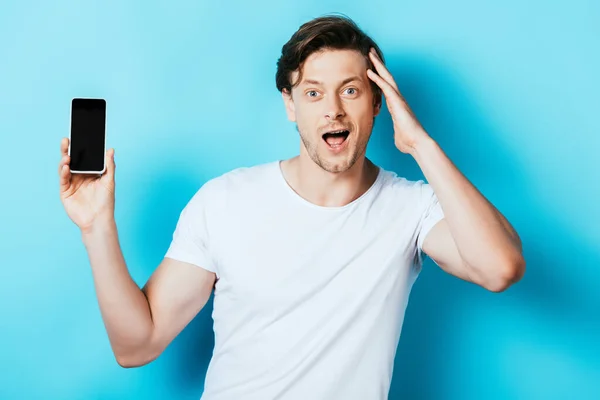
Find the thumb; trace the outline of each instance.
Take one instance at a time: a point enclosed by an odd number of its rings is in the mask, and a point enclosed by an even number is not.
[[[106,166],[106,170],[105,174],[103,178],[109,181],[114,181],[115,172],[116,164],[115,166],[114,155],[114,149],[112,148],[106,152],[105,158]]]

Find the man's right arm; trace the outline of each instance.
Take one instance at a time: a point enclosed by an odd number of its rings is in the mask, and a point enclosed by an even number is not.
[[[165,257],[141,290],[129,274],[119,243],[117,229],[114,219],[110,218],[103,221],[98,221],[86,231],[82,231],[82,238],[90,259],[96,292],[102,316],[116,360],[122,367],[134,367],[144,365],[156,359],[170,343],[204,306],[210,297],[216,278],[214,273],[194,265]]]

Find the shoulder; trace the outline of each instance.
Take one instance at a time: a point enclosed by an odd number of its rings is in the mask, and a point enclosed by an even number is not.
[[[211,178],[201,185],[191,200],[196,202],[223,203],[230,197],[238,197],[245,193],[255,193],[260,190],[260,186],[270,183],[275,176],[274,171],[276,166],[276,162],[270,162],[251,166],[239,167]]]
[[[437,199],[430,184],[423,179],[411,179],[398,175],[396,172],[388,170],[382,170],[382,174],[381,191],[380,196],[384,198],[392,204],[394,208],[403,208],[410,209],[419,214],[425,212]]]
[[[234,169],[215,178],[216,181],[224,182],[228,185],[235,189],[239,188],[243,188],[247,186],[252,186],[266,182],[270,182],[275,176],[276,169],[278,165],[276,161],[272,162],[264,163],[252,166],[240,167]]]
[[[215,191],[232,190],[242,190],[248,188],[254,188],[258,185],[271,181],[274,177],[275,169],[277,165],[276,162],[270,162],[251,166],[239,167],[222,174],[211,179],[203,185],[207,186],[207,190]]]
[[[432,191],[430,185],[422,179],[409,179],[399,175],[395,172],[390,170],[386,170],[382,168],[381,175],[382,173],[382,184],[383,190],[394,196],[401,196],[405,197],[408,196],[420,198],[425,197]]]

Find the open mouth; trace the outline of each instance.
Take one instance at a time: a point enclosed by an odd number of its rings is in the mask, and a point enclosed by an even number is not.
[[[349,135],[350,132],[347,130],[340,130],[338,131],[334,131],[323,134],[322,136],[325,142],[333,149],[341,147],[344,143]]]

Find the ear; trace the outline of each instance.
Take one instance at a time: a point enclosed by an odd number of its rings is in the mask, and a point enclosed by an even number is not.
[[[381,109],[382,102],[379,102],[379,104],[375,104],[374,106],[373,115],[374,117],[378,115],[380,113]]]
[[[283,89],[282,92],[282,96],[284,103],[288,119],[288,120],[292,122],[296,122],[295,109],[295,107],[291,92],[288,92],[287,89]]]

